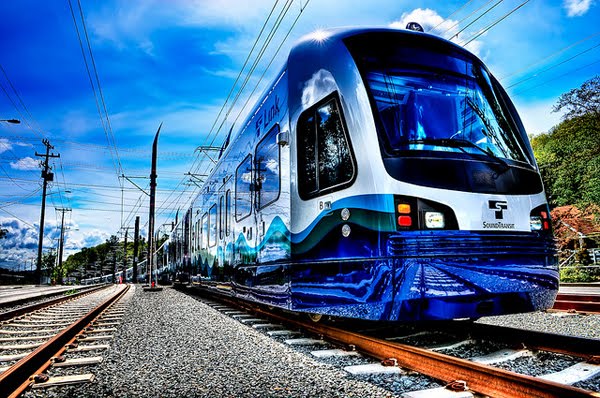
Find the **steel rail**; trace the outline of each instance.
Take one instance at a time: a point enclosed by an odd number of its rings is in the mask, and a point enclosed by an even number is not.
[[[600,393],[590,391],[496,368],[424,349],[384,340],[344,330],[324,324],[312,324],[288,318],[282,315],[272,313],[252,306],[252,311],[271,318],[283,323],[303,329],[344,346],[354,346],[357,350],[380,360],[395,359],[400,366],[448,383],[460,380],[466,381],[469,389],[478,393],[497,398],[559,398],[600,397]]]
[[[7,393],[6,397],[17,397],[32,384],[31,377],[44,371],[51,363],[51,359],[56,355],[63,352],[66,345],[70,343],[82,330],[102,313],[105,309],[124,295],[129,289],[129,284],[127,286],[97,306],[47,342],[12,366],[6,371],[0,375],[0,394]]]
[[[590,360],[595,357],[600,357],[600,339],[595,339],[572,336],[507,327],[476,323],[469,325],[467,332],[471,337],[502,342],[509,344],[514,343],[519,344],[523,344],[528,348],[570,355],[583,358]],[[465,333],[464,329],[456,332],[458,333]]]
[[[600,313],[600,294],[574,293],[559,293],[552,309],[555,310],[567,311],[572,310],[579,312],[592,313]]]
[[[80,297],[86,294],[92,293],[99,290],[108,287],[105,285],[103,285],[80,291],[76,293],[66,296],[62,293],[56,293],[52,295],[61,294],[63,296],[39,303],[26,306],[12,310],[0,313],[0,322],[25,314],[63,302],[71,299]],[[15,302],[11,302],[9,305],[18,304],[19,300]],[[40,299],[46,296],[39,296]],[[25,299],[30,301],[31,299]]]

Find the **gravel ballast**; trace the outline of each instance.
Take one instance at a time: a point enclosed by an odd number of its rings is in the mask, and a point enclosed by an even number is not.
[[[600,315],[572,314],[557,312],[536,312],[529,313],[488,317],[482,318],[476,322],[494,325],[552,333],[568,335],[587,338],[600,338]]]
[[[138,286],[128,300],[123,324],[118,327],[109,349],[102,353],[104,360],[102,364],[81,369],[80,373],[93,372],[97,377],[93,383],[27,392],[25,397],[396,397],[393,393],[363,381],[349,378],[344,371],[306,356],[231,318],[225,316],[212,308],[170,288],[166,288],[159,292],[145,292]]]
[[[162,292],[144,292],[138,285],[120,302],[125,310],[124,320],[114,333],[114,340],[101,343],[110,345],[109,350],[66,357],[101,355],[104,359],[103,364],[73,369],[48,372],[52,375],[94,373],[97,379],[91,384],[54,388],[28,392],[25,397],[293,397],[398,397],[404,392],[440,386],[431,379],[417,375],[381,376],[375,375],[356,377],[344,372],[343,366],[372,362],[370,358],[314,359],[308,351],[326,348],[326,346],[304,346],[290,347],[282,342],[288,337],[268,337],[264,331],[257,330],[189,296],[167,287]],[[600,337],[600,315],[573,315],[559,316],[555,313],[534,313],[482,318],[478,322],[594,338]],[[558,370],[566,363],[550,370],[544,360],[543,355],[555,355],[541,353],[542,357],[525,358],[500,365],[498,367],[533,375],[539,375]],[[467,357],[482,355],[501,348],[492,343],[474,345],[478,351],[470,352],[468,346],[444,353]],[[585,382],[585,387],[598,391],[598,380]],[[429,345],[440,339],[429,335],[423,344]]]

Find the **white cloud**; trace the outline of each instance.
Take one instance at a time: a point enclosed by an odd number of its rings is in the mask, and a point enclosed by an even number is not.
[[[272,7],[272,0],[254,0],[250,2],[244,2],[237,0],[221,0],[217,1],[203,0],[177,0],[169,2],[154,0],[140,2],[121,1],[118,5],[113,5],[89,16],[89,25],[96,39],[112,43],[116,48],[123,50],[137,48],[150,56],[154,56],[154,43],[152,39],[153,33],[167,26],[195,27],[204,28],[225,28],[242,32],[250,26],[254,27],[264,19]],[[279,6],[274,14],[278,14]]]
[[[4,152],[8,151],[12,149],[12,146],[9,140],[5,138],[0,138],[0,154]]]
[[[305,83],[302,94],[302,103],[305,108],[310,104],[313,104],[333,91],[337,89],[335,79],[331,73],[324,69],[320,69],[319,71],[315,72],[311,78]]]
[[[583,16],[582,15],[586,14],[594,2],[591,0],[563,0],[563,6],[567,11],[568,17]]]
[[[10,142],[8,139],[4,138],[0,138],[0,155],[4,152],[13,150],[14,146],[27,147],[33,147],[33,145],[27,143],[19,142]]]
[[[0,221],[0,226],[7,231],[7,236],[0,240],[0,265],[12,267],[23,267],[30,264],[30,259],[36,256],[38,244],[38,225],[27,225],[18,220],[9,218],[2,218]],[[50,242],[50,234],[46,233],[44,243],[47,244]],[[50,231],[49,227],[46,231]]]
[[[399,20],[391,23],[390,27],[398,29],[405,29],[407,24],[410,22],[416,22],[420,24],[427,33],[435,29],[438,31],[442,31],[451,27],[456,24],[456,21],[450,20],[444,20],[435,10],[418,8],[408,13],[403,13]],[[452,30],[456,30],[455,26]]]
[[[250,2],[245,2],[237,0],[221,0],[217,1],[205,0],[196,0],[194,1],[178,1],[178,13],[182,22],[192,25],[203,26],[217,26],[221,25],[230,26],[240,26],[245,25],[251,21],[256,21],[264,19],[273,4],[272,0],[254,0]]]
[[[425,32],[447,37],[452,41],[459,44],[463,41],[462,37],[459,38],[457,34],[460,29],[458,21],[450,19],[445,19],[432,9],[428,9],[417,8],[408,13],[403,13],[399,20],[393,22],[389,25],[391,28],[404,29],[409,22],[417,22],[422,26]],[[483,46],[483,41],[474,40],[464,47],[479,57]]]
[[[11,162],[10,164],[13,169],[20,170],[35,170],[39,168],[39,161],[30,157],[20,158],[17,162]]]

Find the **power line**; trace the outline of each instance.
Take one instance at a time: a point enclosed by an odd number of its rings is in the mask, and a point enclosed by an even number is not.
[[[498,24],[528,3],[531,0],[527,0],[522,3],[504,15],[493,23],[489,25],[475,34],[473,37],[463,44],[461,45],[465,46],[472,42]]]
[[[25,103],[8,76],[4,68],[0,63],[0,70],[8,83],[22,108],[26,113],[27,117],[23,114],[19,108],[12,99],[12,98],[1,83],[0,86],[12,104],[19,114],[23,122],[29,127],[31,131],[38,135],[39,138],[44,138],[44,136],[34,129],[29,123],[28,119],[31,119],[32,123],[37,124],[34,119]],[[38,127],[39,130],[39,124]]]
[[[442,32],[440,32],[440,36],[450,31],[456,27],[461,23],[467,19],[475,14],[482,9],[487,5],[493,1],[494,0],[488,0],[488,1],[470,13],[466,16],[454,23],[453,25],[446,29]]]
[[[457,33],[452,35],[449,39],[456,38],[458,38],[458,35],[461,33],[476,22],[501,3],[502,3],[503,0],[499,0],[484,12],[457,32]]]
[[[593,62],[580,67],[568,71],[558,76],[554,77],[534,86],[518,91],[517,90],[514,94],[516,95],[521,94],[527,92],[551,82],[566,76],[571,75],[575,72],[579,71],[586,68],[596,64],[600,63],[600,60],[597,60]]]
[[[255,92],[275,59],[294,28],[303,12],[309,4],[310,0],[307,0],[303,7],[301,2],[300,11],[290,27],[273,55],[270,60],[252,91],[248,96],[247,99],[242,107],[233,123],[234,125],[240,117]],[[187,201],[193,200],[193,198],[198,190],[198,188],[194,188],[192,192]],[[210,143],[211,147],[217,136],[216,134]],[[207,174],[208,169],[207,165],[202,174]],[[181,207],[178,200],[175,207]],[[276,26],[277,30],[282,23],[280,22]],[[181,198],[185,192],[184,190],[179,196]],[[261,57],[264,53],[264,50],[261,54]],[[269,44],[272,39],[272,35]],[[196,171],[199,169],[197,167]]]
[[[567,59],[555,64],[550,66],[531,76],[518,81],[510,85],[505,89],[509,89],[519,85],[525,82],[535,78],[542,74],[547,72],[574,59],[586,53],[591,51],[596,48],[600,47],[600,43],[597,44],[582,51],[572,56]]]
[[[245,87],[251,75],[256,68],[256,66],[262,57],[265,49],[268,45],[281,24],[282,16],[286,14],[294,0],[287,0],[275,21],[261,48],[245,78],[244,82],[240,88],[236,97],[230,106],[225,118],[219,127],[214,133],[213,142],[218,135],[229,113],[239,98],[240,93]],[[225,108],[230,97],[253,52],[277,5],[278,0],[276,0],[274,5],[264,23],[259,33],[251,50],[248,55],[240,72],[219,114],[222,114],[222,110]],[[197,170],[201,165],[200,154],[195,159],[190,167],[190,171]],[[187,190],[183,189],[177,197],[172,199],[170,203],[180,204],[181,199]],[[185,179],[182,179],[172,191],[165,201],[166,202],[170,200],[172,195],[181,187]],[[213,133],[214,127],[219,119],[218,115],[204,142],[207,143]],[[192,189],[191,197],[195,194],[196,189]],[[162,216],[160,212],[157,217]]]
[[[94,79],[90,70],[85,51],[84,46],[71,0],[68,0],[71,13],[86,70],[93,93],[98,113],[110,150],[111,157],[115,171],[117,176],[123,174],[123,170],[111,126],[109,117],[104,99],[98,74],[88,34],[81,4],[78,0],[79,11],[82,27],[85,37],[90,59],[94,73],[96,84],[94,86]]]
[[[459,12],[464,8],[470,4],[473,0],[468,0],[460,7],[454,11],[445,18],[439,23],[431,29],[431,32],[435,31],[438,27],[448,21],[451,17]]]
[[[526,66],[499,78],[500,82],[508,78],[518,74],[522,72],[532,68],[574,47],[596,36],[600,35],[600,31],[595,33],[568,45],[554,52],[540,60],[534,62]]]
[[[260,31],[255,40],[252,47],[247,56],[242,67],[235,80],[218,114],[209,131],[209,137],[212,132],[218,121],[223,111],[226,107],[227,103],[233,92],[253,52],[255,48],[258,43],[261,36],[277,5],[279,0],[276,0],[269,14],[263,24]]]

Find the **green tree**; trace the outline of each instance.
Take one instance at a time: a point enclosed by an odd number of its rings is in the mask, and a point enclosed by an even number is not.
[[[551,204],[555,206],[568,205],[576,205],[584,210],[593,204],[600,206],[600,77],[596,77],[583,84],[580,88],[571,90],[560,97],[554,108],[555,112],[566,108],[564,120],[547,133],[532,137],[531,141]]]
[[[42,255],[42,262],[41,266],[42,270],[42,274],[48,276],[52,280],[56,281],[58,274],[58,268],[56,265],[56,261],[57,257],[55,251],[50,251]]]
[[[595,76],[595,77],[583,83],[581,87],[573,89],[561,95],[553,108],[554,113],[566,108],[564,119],[569,119],[581,116],[589,115],[597,117],[600,117],[600,76]]]

